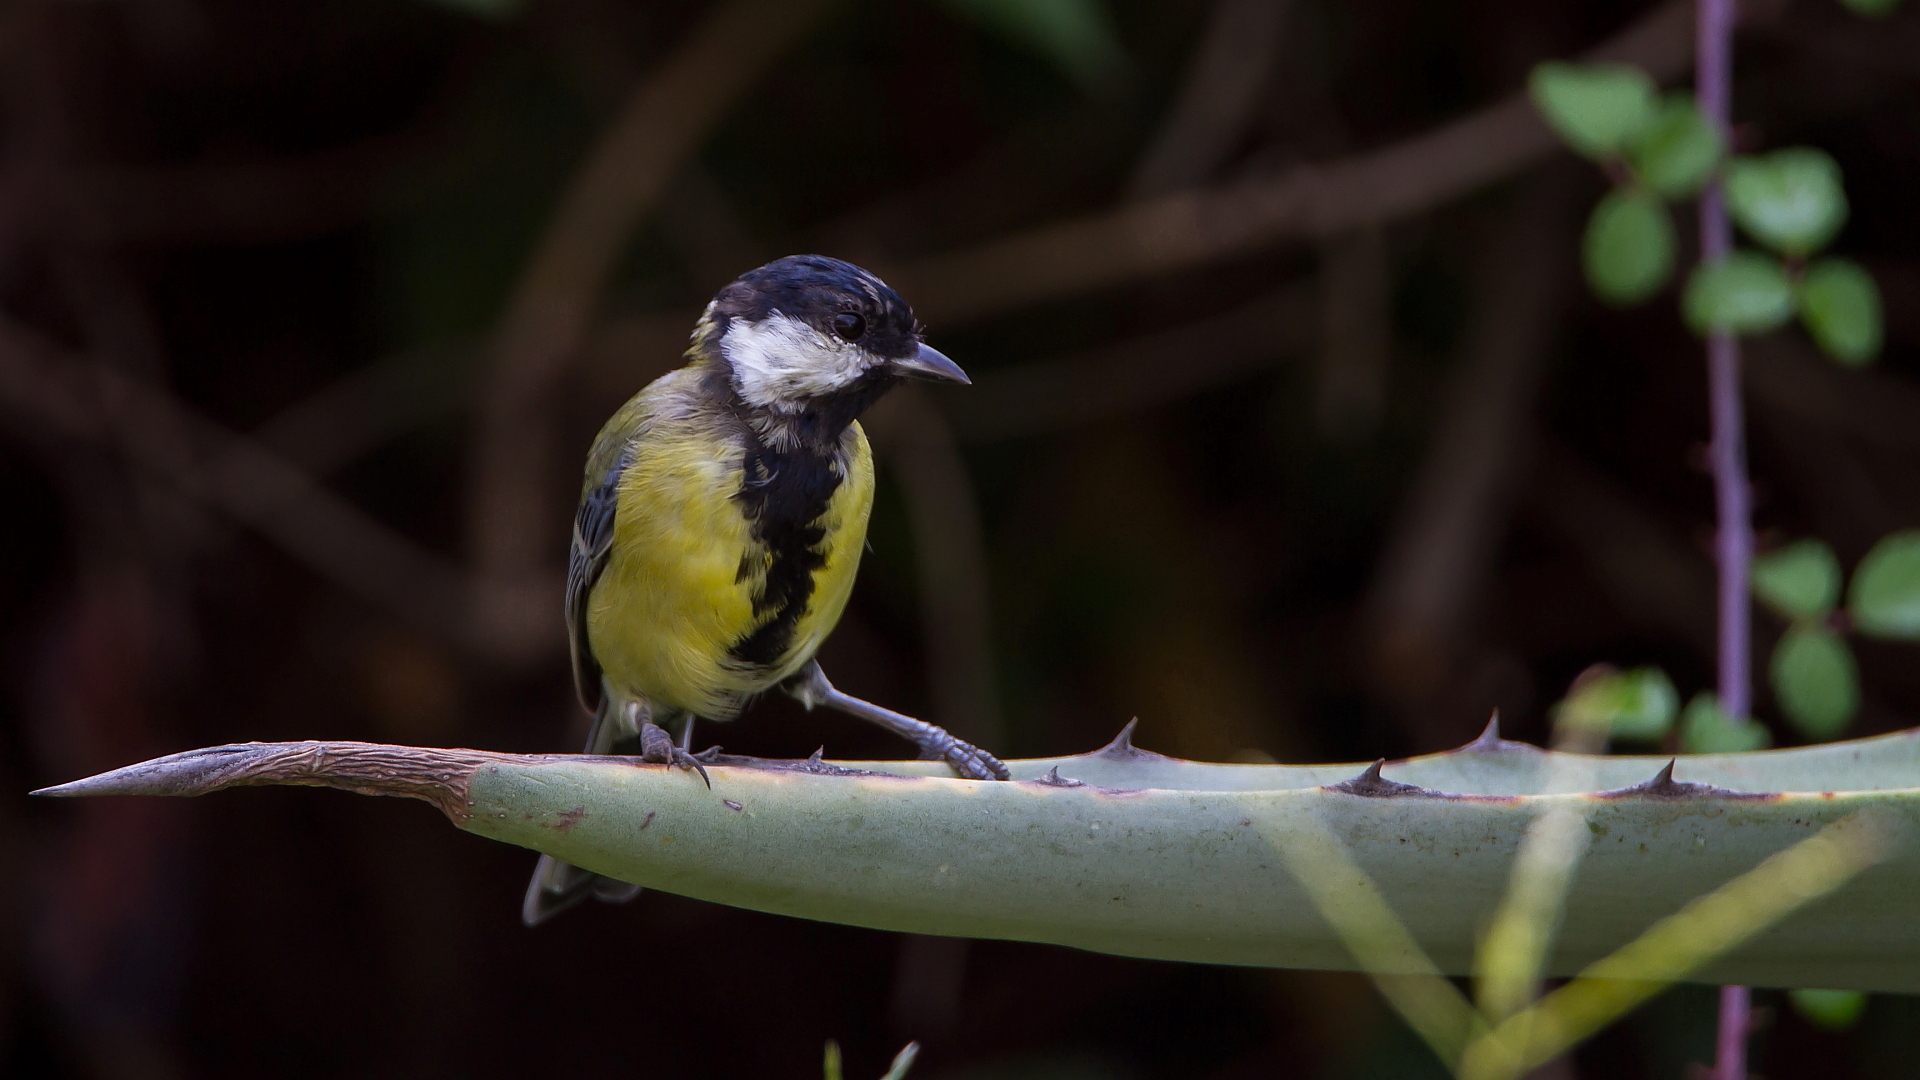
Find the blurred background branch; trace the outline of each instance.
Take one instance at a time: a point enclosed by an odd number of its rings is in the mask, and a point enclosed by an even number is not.
[[[544,613],[558,593],[518,588],[552,560],[553,476],[558,470],[551,429],[554,383],[580,344],[616,260],[663,191],[725,113],[766,71],[816,25],[833,0],[728,0],[707,17],[665,63],[636,87],[571,179],[503,314],[489,349],[489,373],[481,393],[474,455],[473,554],[478,575],[501,586],[483,594],[490,601],[477,612],[479,625],[508,651],[542,650],[557,640]]]

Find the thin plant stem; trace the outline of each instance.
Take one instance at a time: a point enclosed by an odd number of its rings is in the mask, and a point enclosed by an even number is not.
[[[1752,552],[1750,491],[1746,467],[1740,379],[1740,351],[1737,339],[1730,333],[1714,333],[1708,340],[1708,365],[1711,423],[1711,461],[1716,496],[1718,584],[1718,691],[1726,715],[1746,720],[1751,709],[1748,575]],[[1696,100],[1704,115],[1724,132],[1730,128],[1731,48],[1737,0],[1696,0]],[[1719,1010],[1714,1080],[1745,1080],[1746,1041],[1750,1027],[1750,993],[1745,986],[1722,987]],[[1704,191],[1699,205],[1700,253],[1704,262],[1723,260],[1731,251],[1731,228],[1718,180]]]

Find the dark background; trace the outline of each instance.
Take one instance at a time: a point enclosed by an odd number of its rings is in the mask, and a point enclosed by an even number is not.
[[[1641,28],[1629,52],[1684,86],[1689,18],[1642,5],[1398,0],[1114,0],[1113,43],[1070,66],[937,0],[853,0],[779,30],[770,5],[543,0],[492,15],[408,0],[8,0],[0,18],[0,658],[0,1068],[9,1077],[815,1076],[824,1039],[845,1044],[850,1077],[874,1077],[908,1037],[924,1040],[923,1078],[1424,1077],[1438,1069],[1357,976],[1155,964],[1030,945],[921,939],[752,914],[655,893],[525,930],[516,914],[532,855],[456,832],[424,805],[302,790],[240,791],[198,801],[33,802],[18,793],[164,752],[245,739],[368,739],[534,752],[572,748],[583,728],[565,668],[557,582],[580,458],[602,418],[673,361],[703,300],[735,274],[778,254],[815,250],[867,263],[900,288],[976,386],[894,397],[870,418],[883,478],[859,592],[821,658],[843,689],[943,722],[1010,757],[1090,750],[1137,714],[1140,745],[1189,758],[1308,761],[1413,755],[1466,741],[1498,706],[1510,736],[1543,739],[1545,710],[1590,662],[1663,664],[1686,696],[1712,684],[1703,349],[1679,326],[1671,296],[1624,313],[1589,298],[1574,266],[1581,216],[1604,186],[1512,101],[1530,66]],[[1844,165],[1854,215],[1837,248],[1873,269],[1888,300],[1890,347],[1876,371],[1840,372],[1789,330],[1749,348],[1751,446],[1763,544],[1819,535],[1850,565],[1882,534],[1920,521],[1920,8],[1868,21],[1827,0],[1757,4],[1739,38],[1735,114],[1741,146],[1820,145]],[[1920,1005],[1880,996],[1852,1034],[1819,1034],[1763,991],[1757,1070],[1769,1077],[1920,1076]],[[1676,1078],[1709,1055],[1713,991],[1683,987],[1597,1039],[1555,1075]],[[858,723],[769,701],[709,740],[758,755],[897,756],[903,747]],[[1128,210],[1192,189],[1206,246],[1016,246],[1062,221],[1122,236]],[[1910,646],[1864,645],[1862,735],[1906,726],[1920,708],[1920,671]],[[613,203],[579,197],[573,232],[551,222],[600,160]],[[1486,139],[1415,143],[1424,134],[1498,113]],[[1291,191],[1277,219],[1228,195]],[[1757,658],[1781,628],[1756,613]]]

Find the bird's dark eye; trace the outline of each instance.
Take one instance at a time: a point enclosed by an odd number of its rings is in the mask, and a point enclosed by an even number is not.
[[[835,316],[832,322],[832,327],[835,334],[844,340],[850,342],[856,341],[862,337],[867,329],[866,320],[861,315],[853,313],[842,313]]]

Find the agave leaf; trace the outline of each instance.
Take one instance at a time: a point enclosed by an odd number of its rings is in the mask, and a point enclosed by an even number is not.
[[[935,763],[710,760],[711,791],[689,772],[615,757],[530,756],[347,743],[247,743],[174,755],[45,791],[46,795],[195,794],[245,784],[305,784],[432,801],[461,828],[656,889],[763,911],[899,931],[1048,942],[1123,955],[1241,965],[1355,970],[1356,962],[1287,865],[1300,865],[1289,838],[1333,835],[1442,973],[1470,974],[1477,936],[1499,900],[1520,840],[1535,819],[1558,804],[1579,807],[1593,840],[1574,877],[1546,975],[1572,976],[1699,895],[1826,826],[1863,810],[1887,819],[1894,841],[1887,861],[1690,976],[1701,981],[1900,992],[1920,991],[1920,750],[1920,731],[1791,750],[1683,758],[1601,757],[1562,769],[1547,752],[1500,739],[1492,731],[1459,750],[1382,767],[1196,764],[1133,749],[1124,738],[1094,754],[1013,762],[1014,782],[984,783],[934,776]],[[1586,774],[1597,791],[1539,794],[1552,778]],[[1392,956],[1369,961],[1392,974]],[[1429,971],[1410,957],[1405,974]]]

